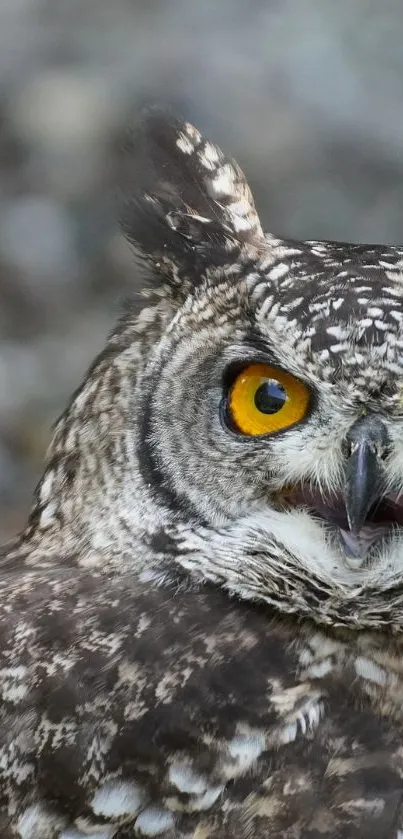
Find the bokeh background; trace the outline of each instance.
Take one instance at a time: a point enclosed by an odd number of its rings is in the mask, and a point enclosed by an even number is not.
[[[114,216],[114,192],[123,132],[143,103],[168,102],[238,159],[248,176],[267,230],[286,236],[403,243],[403,0],[177,0],[0,0],[0,538],[13,534],[25,518],[52,424],[112,325],[120,298],[138,284],[130,252],[119,234]]]

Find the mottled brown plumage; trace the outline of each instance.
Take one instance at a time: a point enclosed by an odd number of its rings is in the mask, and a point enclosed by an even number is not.
[[[0,839],[128,839],[154,836],[171,839],[403,839],[403,643],[403,520],[399,498],[403,488],[403,250],[330,243],[295,243],[264,236],[242,171],[194,128],[159,109],[149,111],[128,144],[124,182],[123,229],[134,246],[134,276],[142,272],[147,297],[140,311],[129,305],[56,426],[26,530],[2,551],[0,582]],[[233,371],[251,362],[270,363],[297,376],[311,392],[310,410],[302,421],[277,434],[245,439],[228,420],[228,392]],[[383,429],[382,447],[372,455],[382,461],[383,492],[356,534],[346,523],[342,499],[361,428]]]

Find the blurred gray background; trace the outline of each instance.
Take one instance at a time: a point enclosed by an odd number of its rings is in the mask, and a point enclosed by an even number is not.
[[[50,427],[112,325],[120,297],[137,284],[129,250],[118,233],[114,217],[114,191],[123,131],[143,103],[157,101],[171,104],[238,159],[249,177],[266,229],[289,236],[403,243],[403,0],[99,0],[0,0],[0,538],[9,537],[23,522],[40,469]]]

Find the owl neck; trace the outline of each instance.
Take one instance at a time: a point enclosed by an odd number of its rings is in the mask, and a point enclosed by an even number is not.
[[[178,548],[175,561],[195,580],[205,580],[223,587],[232,595],[244,600],[266,604],[270,614],[275,613],[313,622],[331,632],[347,630],[355,632],[367,631],[379,635],[403,635],[403,586],[400,581],[401,575],[388,576],[380,569],[377,577],[367,578],[365,570],[360,575],[352,571],[336,578],[314,571],[296,560],[268,530],[263,517],[251,515],[220,529],[189,526],[178,528],[176,536]]]
[[[74,554],[80,556],[80,564],[115,573],[136,572],[153,585],[196,589],[207,582],[226,590],[231,598],[267,605],[269,618],[276,614],[311,622],[334,634],[344,630],[356,633],[365,631],[377,636],[403,636],[403,586],[369,586],[362,580],[356,585],[333,585],[317,576],[305,574],[272,546],[259,547],[253,533],[243,535],[238,523],[218,528],[202,526],[193,521],[174,521],[170,511],[155,503],[135,468],[133,449],[126,436],[116,435],[115,449],[110,452],[114,465],[114,481],[98,480],[103,470],[89,459],[75,462],[75,479],[67,477],[65,459],[51,460],[37,491],[37,498],[29,523],[18,544],[18,551],[24,545],[33,559],[42,560],[44,554],[70,557]],[[68,481],[83,481],[70,494]]]

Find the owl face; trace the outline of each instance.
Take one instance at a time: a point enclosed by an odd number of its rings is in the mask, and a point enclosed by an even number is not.
[[[392,249],[317,242],[285,242],[263,234],[246,180],[238,166],[188,124],[154,110],[144,122],[132,159],[142,162],[135,167],[135,200],[127,203],[123,226],[157,279],[159,296],[166,302],[166,320],[138,378],[133,401],[138,419],[137,453],[142,474],[158,503],[169,509],[175,524],[203,530],[206,543],[224,533],[220,551],[215,540],[214,559],[210,561],[205,550],[199,564],[205,576],[227,582],[237,578],[242,595],[272,588],[273,574],[316,579],[319,587],[349,591],[368,586],[392,585],[400,574],[400,557],[403,546],[403,405],[402,252]],[[187,541],[183,554],[192,555],[193,546]]]
[[[141,384],[148,429],[144,437],[147,459],[159,473],[161,487],[174,508],[179,506],[185,516],[217,526],[259,512],[269,524],[274,511],[277,522],[284,520],[283,541],[287,548],[287,526],[303,534],[307,528],[321,544],[329,562],[354,569],[375,564],[397,549],[403,534],[403,505],[399,504],[403,472],[403,409],[400,367],[401,326],[396,316],[396,296],[386,294],[397,287],[380,271],[368,281],[363,264],[341,282],[342,269],[326,270],[308,283],[303,273],[313,272],[312,245],[300,252],[298,270],[290,263],[273,294],[271,277],[280,269],[276,259],[266,274],[239,277],[230,289],[219,283],[187,298],[163,338]],[[374,299],[383,301],[382,318],[375,313]],[[200,322],[197,331],[192,326],[196,316]]]

